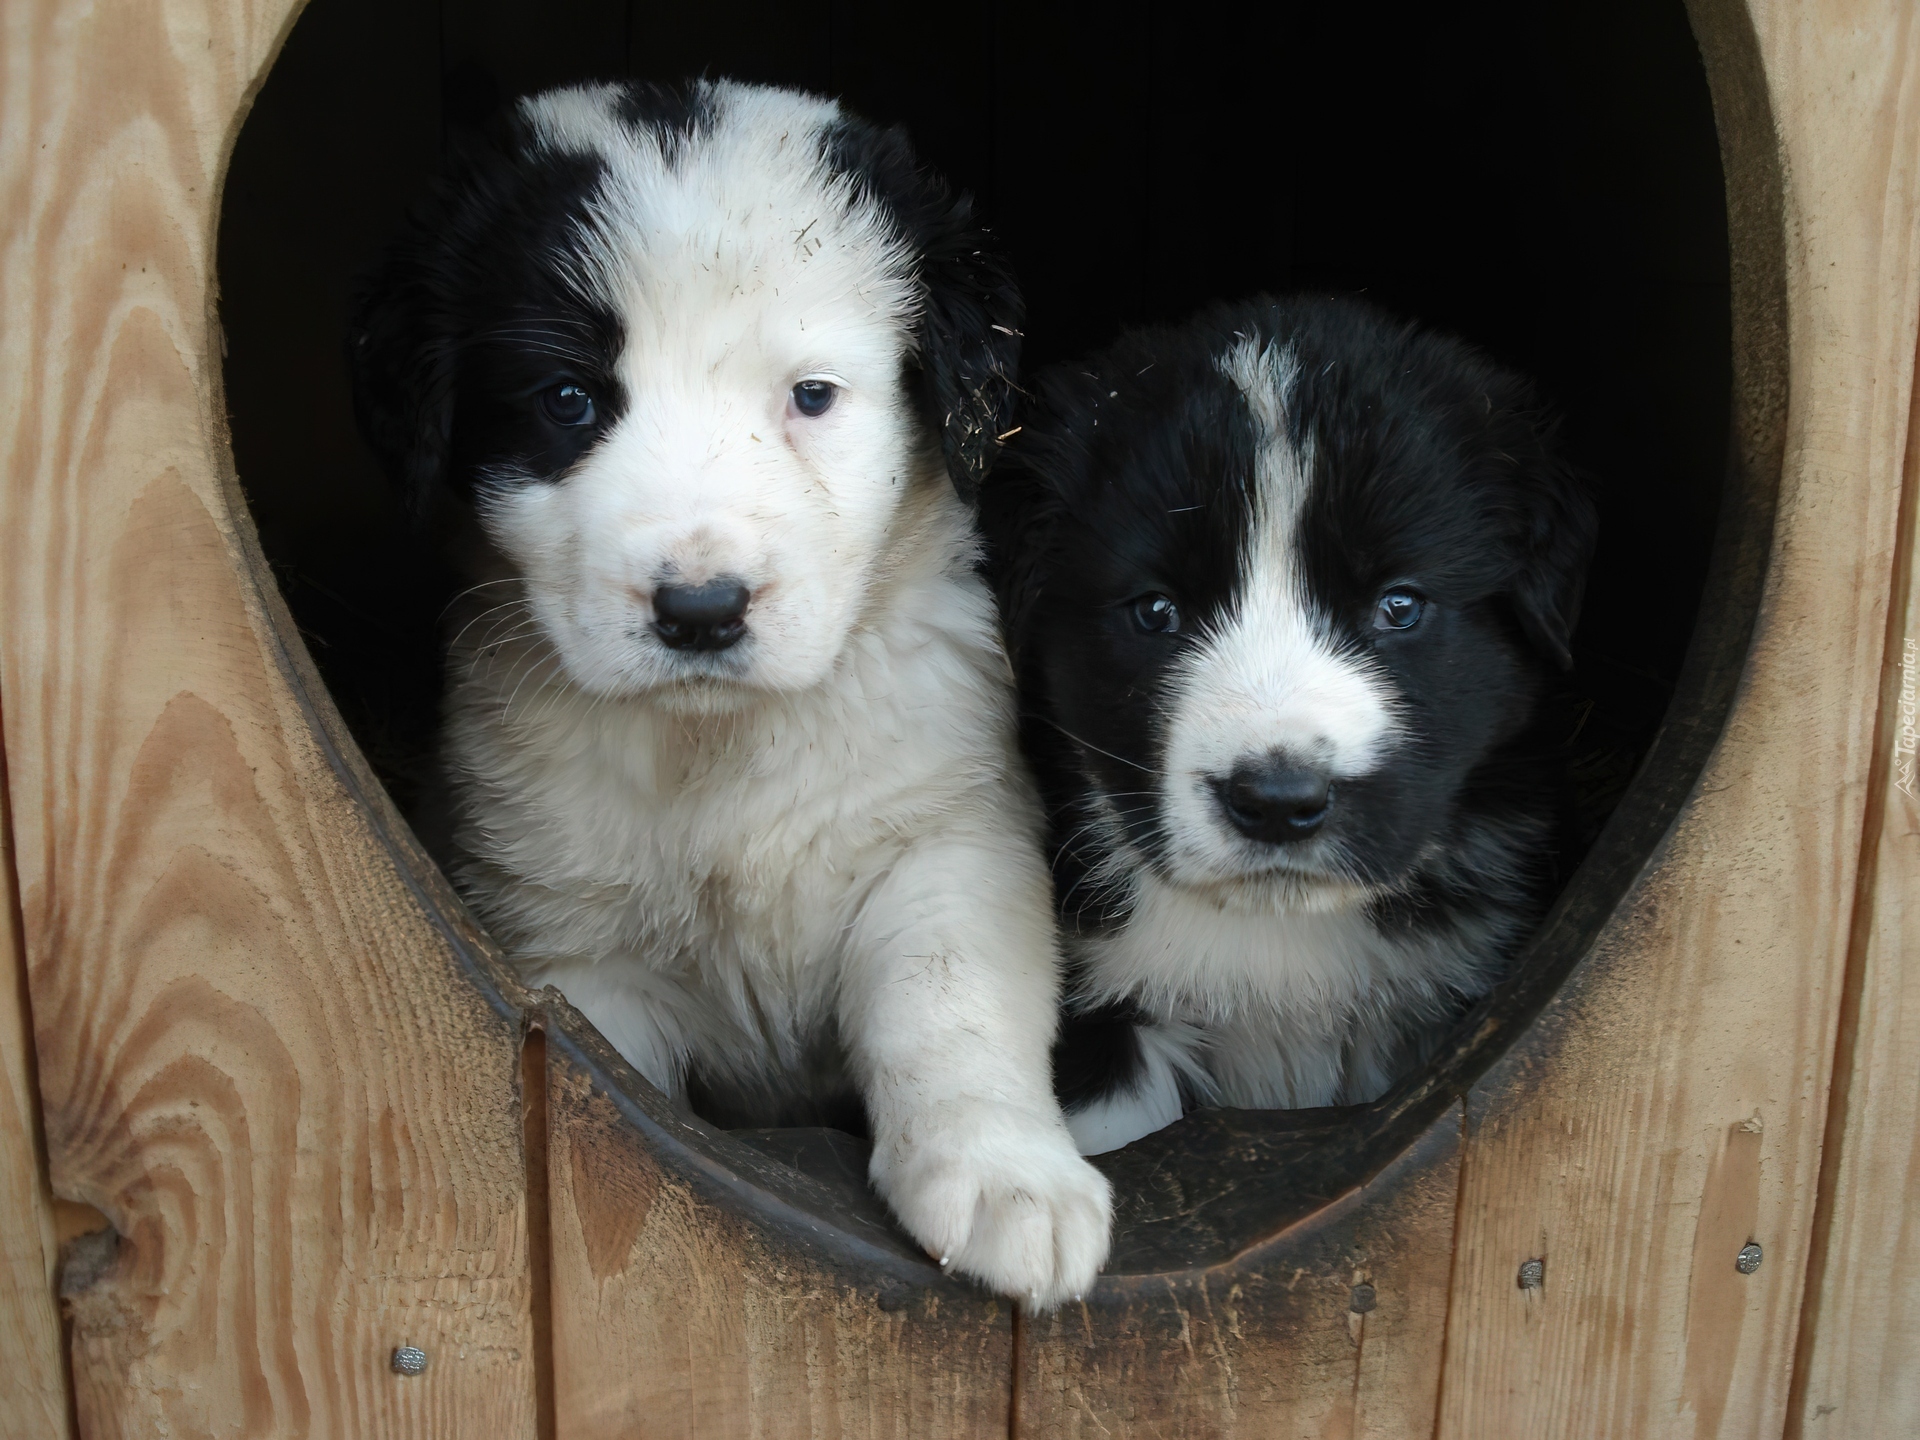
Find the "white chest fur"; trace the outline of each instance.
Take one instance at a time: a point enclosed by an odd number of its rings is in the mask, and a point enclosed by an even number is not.
[[[462,805],[460,834],[469,893],[529,979],[557,983],[653,1081],[670,1087],[690,1053],[742,1073],[795,1068],[832,1006],[849,930],[873,886],[907,847],[968,811],[1029,844],[1033,823],[1013,758],[1007,681],[988,596],[972,572],[964,516],[943,496],[931,503],[908,559],[895,567],[825,684],[716,713],[645,698],[598,698],[571,684],[535,641],[458,658],[449,722],[449,755]]]
[[[1214,1103],[1247,1109],[1305,1108],[1373,1099],[1392,1081],[1408,1022],[1443,1013],[1458,995],[1483,989],[1481,947],[1457,931],[1395,935],[1374,924],[1362,901],[1316,909],[1241,909],[1145,874],[1138,878],[1130,917],[1118,931],[1085,941],[1081,950],[1087,999],[1130,999],[1153,1019],[1142,1034],[1144,1070],[1135,1085],[1068,1118],[1083,1153],[1101,1153],[1170,1123],[1181,1113],[1180,1085]]]

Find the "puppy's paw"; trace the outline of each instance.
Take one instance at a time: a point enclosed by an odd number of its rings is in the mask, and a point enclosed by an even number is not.
[[[921,1116],[875,1146],[872,1168],[873,1182],[909,1232],[940,1262],[1042,1312],[1081,1295],[1091,1285],[1108,1253],[1111,1223],[1111,1188],[1108,1180],[1081,1157],[1058,1117],[1036,1115],[993,1101],[958,1101]]]

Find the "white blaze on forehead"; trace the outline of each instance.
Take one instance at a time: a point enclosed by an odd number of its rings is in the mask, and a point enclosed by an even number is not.
[[[620,87],[587,85],[524,100],[523,113],[540,141],[559,152],[595,155],[607,168],[591,209],[581,282],[618,311],[626,328],[627,359],[645,368],[649,356],[719,360],[726,346],[738,343],[741,317],[760,330],[789,325],[818,333],[821,351],[842,354],[852,331],[886,341],[870,361],[878,368],[897,366],[919,304],[911,250],[894,232],[878,204],[858,197],[851,177],[832,174],[821,140],[844,117],[836,103],[801,93],[722,81],[702,87],[707,119],[668,154],[660,133],[645,123],[628,124],[619,117]]]
[[[1380,763],[1393,739],[1395,721],[1390,691],[1378,670],[1340,645],[1332,625],[1311,600],[1299,553],[1299,528],[1314,464],[1313,440],[1295,445],[1288,420],[1300,371],[1293,350],[1243,339],[1219,360],[1219,370],[1245,397],[1255,430],[1252,515],[1231,608],[1218,627],[1195,642],[1174,683],[1168,733],[1164,807],[1175,870],[1215,879],[1244,868],[1245,845],[1222,819],[1213,785],[1241,762],[1279,755],[1296,764],[1322,768],[1336,780],[1364,774]]]
[[[635,693],[675,682],[689,670],[757,688],[794,689],[817,683],[832,666],[875,584],[905,495],[943,479],[901,382],[921,299],[914,250],[850,177],[833,173],[824,141],[843,117],[836,104],[793,92],[721,82],[699,86],[697,122],[677,140],[620,118],[620,87],[578,87],[525,100],[521,113],[546,151],[597,159],[601,177],[578,219],[577,256],[549,256],[586,299],[618,317],[625,405],[558,485],[501,486],[485,512],[491,534],[526,575],[531,606],[575,682],[602,693]],[[652,633],[652,597],[661,582],[699,583],[725,574],[751,591],[745,638],[719,656],[671,651]],[[788,394],[804,378],[835,384],[838,397],[823,418],[801,421],[788,414]]]

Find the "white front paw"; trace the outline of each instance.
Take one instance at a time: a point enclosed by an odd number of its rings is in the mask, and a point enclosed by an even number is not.
[[[1111,1187],[1105,1177],[1079,1156],[1061,1120],[986,1101],[958,1101],[910,1119],[895,1135],[878,1137],[871,1168],[873,1182],[909,1232],[942,1263],[1042,1312],[1085,1293],[1108,1253],[1111,1223]]]

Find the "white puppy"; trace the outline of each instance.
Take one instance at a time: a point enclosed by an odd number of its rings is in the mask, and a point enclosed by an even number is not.
[[[788,1123],[857,1092],[874,1134],[871,1179],[908,1230],[944,1263],[1045,1308],[1085,1289],[1107,1253],[1109,1186],[1075,1151],[1050,1086],[1049,1048],[1056,1028],[1056,947],[1037,808],[1017,759],[1010,677],[977,556],[970,502],[1006,422],[1021,311],[1017,291],[966,201],[920,170],[901,136],[849,118],[833,103],[785,91],[703,81],[678,91],[619,85],[558,90],[521,102],[496,143],[473,147],[370,284],[354,336],[357,398],[367,435],[410,494],[455,498],[483,535],[475,609],[452,655],[445,741],[455,812],[455,875],[466,896],[531,981],[554,983],[649,1080],[736,1124]]]

